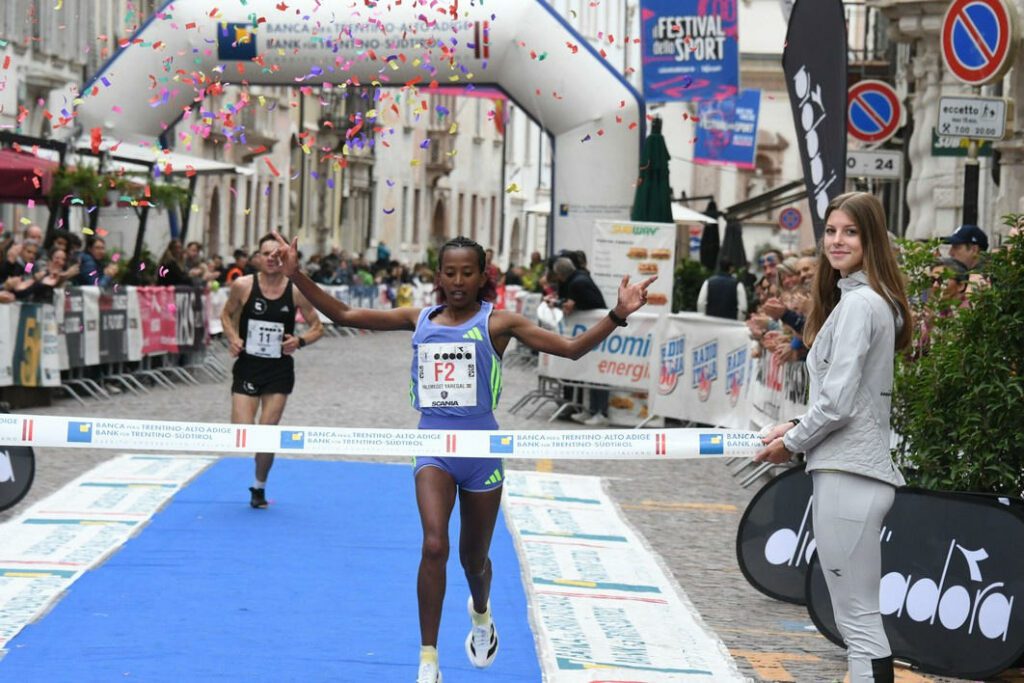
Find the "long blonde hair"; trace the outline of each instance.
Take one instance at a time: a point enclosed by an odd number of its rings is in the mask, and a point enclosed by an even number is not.
[[[830,202],[825,215],[825,221],[835,210],[841,210],[851,218],[858,228],[863,254],[862,268],[866,274],[871,288],[889,303],[894,313],[902,319],[902,324],[896,331],[895,350],[901,350],[910,346],[912,334],[910,306],[906,296],[904,282],[889,240],[883,208],[880,202],[873,195],[862,192],[853,192],[837,196]],[[839,303],[840,295],[838,284],[841,274],[831,266],[821,242],[819,242],[816,273],[812,288],[812,306],[803,328],[803,341],[810,347],[827,318]]]

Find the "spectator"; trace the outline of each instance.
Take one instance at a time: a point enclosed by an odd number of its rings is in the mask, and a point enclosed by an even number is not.
[[[158,264],[158,284],[174,286],[192,284],[191,280],[184,270],[185,256],[184,250],[179,240],[173,239],[169,243]]]
[[[524,273],[522,267],[511,264],[509,268],[504,275],[504,281],[506,285],[513,286],[518,286],[522,287],[524,282]]]
[[[501,283],[501,272],[499,267],[493,262],[494,254],[494,249],[486,249],[485,254],[485,266],[484,273],[496,287]]]
[[[587,272],[579,269],[567,255],[555,259],[551,270],[552,278],[560,284],[559,291],[564,292],[564,297],[556,300],[549,298],[549,305],[560,307],[565,315],[569,315],[576,310],[582,311],[607,308],[603,295]],[[590,389],[590,411],[583,410],[570,416],[574,421],[590,426],[604,426],[609,424],[608,415],[609,391],[605,389]]]
[[[248,255],[244,249],[236,249],[233,253],[234,262],[232,266],[228,268],[224,276],[224,280],[223,284],[230,284],[236,279],[247,273],[246,269],[248,262]]]
[[[977,268],[981,260],[981,253],[988,250],[989,242],[986,234],[977,225],[963,224],[955,232],[943,241],[950,245],[949,256],[964,265],[969,271]]]
[[[204,288],[206,284],[209,280],[216,279],[216,274],[209,271],[202,257],[203,246],[197,241],[191,241],[186,246],[184,258],[183,269],[186,273],[192,285],[198,288]]]
[[[800,257],[797,261],[797,268],[800,274],[801,282],[805,285],[810,286],[813,282],[817,267],[817,260],[814,255]]]
[[[74,284],[82,286],[87,285],[94,285],[106,288],[111,286],[117,270],[116,264],[106,262],[105,239],[91,235],[86,242],[86,250],[80,254],[79,271],[74,280]]]
[[[732,264],[730,260],[724,257],[719,260],[719,267],[716,273],[704,281],[699,292],[697,302],[697,311],[708,316],[738,320],[745,320],[748,306],[745,287],[732,274]]]
[[[52,303],[54,289],[62,285],[66,280],[65,275],[67,264],[66,250],[56,247],[50,252],[45,271],[30,274],[15,291],[16,298],[20,300],[37,303]]]
[[[539,251],[534,251],[531,255],[530,263],[523,275],[523,286],[528,290],[532,292],[542,292],[541,280],[544,276],[546,269],[546,264]]]

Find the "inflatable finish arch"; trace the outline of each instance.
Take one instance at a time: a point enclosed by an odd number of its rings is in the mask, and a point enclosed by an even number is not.
[[[99,126],[108,137],[147,136],[156,138],[203,95],[202,85],[193,84],[204,74],[207,89],[212,81],[236,84],[301,86],[353,82],[400,86],[412,82],[422,86],[436,80],[439,86],[498,86],[553,137],[556,162],[553,185],[554,250],[589,246],[594,219],[628,219],[645,127],[645,108],[641,96],[544,0],[489,0],[485,3],[387,0],[340,3],[317,0],[251,0],[219,9],[201,0],[181,0],[166,3],[98,73],[83,89],[77,116],[85,130]]]

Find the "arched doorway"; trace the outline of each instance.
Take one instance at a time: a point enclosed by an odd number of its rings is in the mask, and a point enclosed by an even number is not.
[[[443,201],[438,199],[435,205],[431,221],[430,246],[436,248],[441,246],[447,239],[446,229],[447,223],[446,213]]]
[[[219,187],[214,185],[210,195],[205,238],[204,244],[206,255],[211,256],[220,252],[220,204]]]

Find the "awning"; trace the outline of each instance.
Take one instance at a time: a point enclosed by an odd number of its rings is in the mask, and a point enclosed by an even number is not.
[[[39,157],[27,152],[18,152],[12,149],[1,149],[0,154],[0,201],[12,201],[21,202],[31,200],[44,201],[50,190],[53,174],[58,166],[56,162]]]
[[[693,223],[713,223],[717,224],[717,220],[699,212],[685,207],[676,202],[672,202],[672,218],[674,222]]]
[[[550,200],[545,202],[539,202],[525,207],[524,210],[526,213],[530,213],[548,215],[550,214],[551,206]]]
[[[115,170],[122,168],[127,172],[147,171],[150,166],[158,166],[160,175],[183,175],[229,173],[236,173],[239,169],[232,164],[161,149],[152,144],[142,144],[111,140],[103,140],[99,150],[108,154],[112,163],[107,170]],[[91,148],[87,145],[79,145],[78,152],[84,154],[91,154]]]

